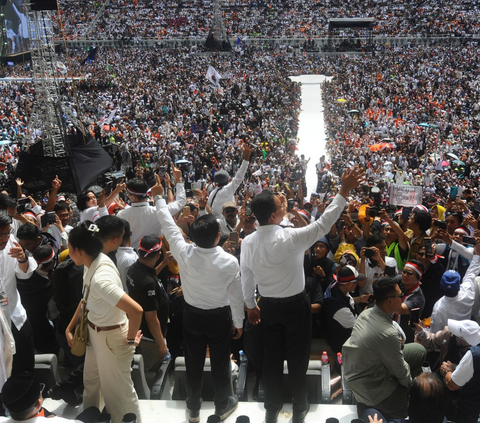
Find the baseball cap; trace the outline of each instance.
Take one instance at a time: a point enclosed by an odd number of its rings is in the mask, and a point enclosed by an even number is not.
[[[366,278],[364,274],[357,272],[357,271],[354,267],[350,265],[346,265],[346,266],[341,267],[337,275],[338,283],[341,284],[346,284],[350,282],[355,283],[356,283],[365,279]]]
[[[465,320],[457,321],[459,320],[448,319],[447,325],[449,330],[456,336],[463,339],[472,346],[476,346],[480,344],[480,326],[474,321],[469,320]]]
[[[453,270],[447,270],[443,275],[441,279],[440,287],[447,297],[455,297],[457,294],[460,288],[461,276],[457,271]]]
[[[229,175],[225,170],[221,170],[216,172],[214,177],[214,181],[219,184],[222,185],[227,183],[229,179]]]
[[[222,211],[223,211],[228,208],[232,208],[237,209],[237,207],[236,203],[231,201],[228,201],[224,203],[222,207]]]

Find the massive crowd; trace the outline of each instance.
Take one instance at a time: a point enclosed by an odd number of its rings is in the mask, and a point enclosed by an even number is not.
[[[305,38],[330,36],[328,24],[330,18],[348,18],[371,17],[376,19],[373,35],[383,37],[476,36],[479,30],[477,4],[470,0],[458,0],[447,4],[419,1],[406,3],[399,1],[372,1],[368,2],[354,1],[343,3],[336,1],[319,2],[312,0],[306,2],[292,1],[285,2],[225,1],[221,3],[226,30],[230,37],[245,36],[278,37],[298,37]],[[110,1],[93,28],[89,25],[103,5],[103,2],[91,1],[65,0],[59,3],[60,7],[63,33],[67,39],[114,39],[133,40],[143,38],[158,39],[180,37],[204,38],[208,34],[210,21],[213,14],[213,2],[183,1],[154,2],[149,0],[139,0],[132,4],[119,1]],[[60,22],[56,20],[57,32],[61,38]],[[347,36],[347,33],[339,32],[336,36]],[[198,13],[206,8],[208,13]]]
[[[156,266],[163,286],[168,294],[171,312],[168,332],[164,308],[158,317],[162,335],[144,322],[141,327],[157,343],[165,337],[173,357],[183,353],[181,309],[184,307],[181,272],[188,270],[180,251],[192,248],[189,243],[206,213],[218,219],[223,250],[239,259],[243,240],[268,221],[262,219],[255,198],[269,197],[267,191],[286,194],[279,197],[274,222],[306,232],[323,230],[322,223],[339,212],[334,224],[329,226],[303,257],[306,291],[311,303],[312,337],[326,337],[333,353],[341,352],[344,343],[351,358],[356,356],[348,339],[365,335],[354,322],[363,320],[373,295],[384,312],[395,313],[396,333],[407,344],[436,345],[435,331],[456,331],[447,319],[479,319],[478,248],[471,248],[472,238],[478,241],[479,56],[474,41],[454,46],[384,47],[379,54],[369,56],[303,56],[292,49],[263,51],[247,47],[242,55],[203,55],[187,50],[100,49],[91,64],[80,65],[88,53],[75,50],[59,57],[69,74],[82,77],[73,90],[71,83],[60,82],[61,100],[83,118],[92,137],[112,151],[113,170],[124,171],[126,186],[119,178],[101,194],[94,187],[77,196],[63,192],[56,177],[49,192],[29,192],[29,181],[14,180],[19,150],[37,140],[25,131],[36,95],[30,82],[1,82],[2,184],[10,198],[1,197],[3,207],[14,219],[11,247],[15,257],[28,271],[17,272],[20,280],[37,266],[45,280],[40,291],[46,298],[42,307],[31,303],[31,290],[25,282],[17,284],[34,331],[35,350],[56,353],[61,345],[72,364],[79,364],[69,351],[75,300],[58,290],[68,251],[75,264],[91,267],[101,251],[117,260],[119,287],[114,290],[119,316],[114,322],[93,313],[93,327],[124,324],[124,311],[136,325],[137,311],[125,291],[134,297],[128,267],[134,262],[153,269]],[[91,36],[104,38],[182,36],[182,28],[199,32],[187,34],[205,36],[206,26],[189,24],[195,3],[171,5],[137,2],[131,8],[113,3]],[[399,32],[391,35],[475,34],[477,17],[469,1],[449,5],[455,22],[439,7],[425,4],[373,3],[366,6]],[[292,75],[327,74],[333,77],[321,87],[326,128],[326,157],[297,157],[296,152],[301,86],[287,78]],[[311,20],[297,15],[304,7],[294,3],[293,9],[229,3],[224,5],[228,27],[232,32],[258,31],[248,22],[254,20],[264,36],[295,35]],[[356,396],[388,417],[404,417],[406,403],[397,409],[364,392],[366,378],[349,377]],[[418,202],[402,208],[390,197],[391,184],[423,188]],[[365,172],[365,184],[334,199],[345,170],[360,166]],[[446,378],[448,388],[467,386],[464,377],[450,367],[449,358],[442,356],[439,362],[441,375],[454,373]],[[426,353],[417,348],[414,365],[397,377],[405,390]],[[74,38],[79,28],[72,28],[80,9],[71,7],[63,15],[65,30]],[[304,177],[307,166],[316,166],[318,181],[315,193],[307,193]],[[153,206],[141,220],[134,213],[150,201],[163,208],[161,226]],[[79,393],[60,385],[50,394],[76,401]],[[188,246],[172,247],[173,257],[166,246],[179,239],[171,234],[180,228]],[[17,212],[11,198],[31,197],[26,211]],[[162,7],[165,7],[165,25],[144,26],[143,18],[152,23]],[[24,64],[5,69],[12,76],[31,76]],[[219,86],[205,77],[210,64],[221,74]],[[417,307],[422,320],[414,327],[409,327],[409,315]],[[260,375],[262,358],[244,346]],[[165,345],[159,344],[152,361],[157,364],[166,354]],[[88,237],[99,237],[95,251],[88,250]],[[43,213],[55,211],[54,224],[40,218]],[[444,16],[425,24],[422,13]],[[323,6],[339,15],[346,13],[340,6]],[[275,27],[254,14],[267,12]],[[199,300],[186,288],[187,305]],[[86,378],[97,372],[89,358]],[[87,386],[88,406],[97,387]],[[478,409],[468,407],[467,421]],[[196,421],[195,409],[190,409],[189,420]],[[218,193],[232,177],[224,195]],[[156,196],[165,193],[168,205]],[[56,334],[47,320],[56,321]],[[0,229],[11,227],[0,219]],[[136,345],[132,330],[126,335]],[[166,207],[175,220],[166,219]],[[253,311],[250,322],[259,323]],[[155,236],[168,235],[161,243]],[[258,222],[251,212],[258,209]]]

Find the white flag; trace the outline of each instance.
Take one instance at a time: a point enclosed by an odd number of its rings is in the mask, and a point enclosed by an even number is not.
[[[209,67],[206,74],[206,78],[216,86],[220,85],[219,84],[219,80],[223,77],[211,66],[209,66]]]

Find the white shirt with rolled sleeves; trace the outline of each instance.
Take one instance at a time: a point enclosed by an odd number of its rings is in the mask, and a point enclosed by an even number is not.
[[[450,297],[444,296],[437,301],[433,308],[431,319],[431,332],[435,333],[441,330],[447,325],[448,319],[461,320],[470,320],[475,300],[475,278],[480,272],[480,256],[474,255],[462,281],[458,294],[454,297]]]
[[[171,253],[179,265],[180,273],[185,301],[191,306],[205,310],[215,309],[230,305],[233,323],[236,328],[242,328],[244,315],[243,299],[238,261],[235,257],[225,252],[221,247],[207,248],[202,248],[186,242],[168,210],[165,200],[159,199],[157,203],[158,218],[162,225],[164,234],[169,244]]]
[[[132,247],[137,248],[141,238],[146,235],[154,234],[158,236],[162,236],[162,226],[157,216],[157,210],[155,207],[151,206],[146,201],[144,202],[134,203],[117,214],[117,216],[128,221],[130,224],[132,233],[131,240]],[[183,209],[186,203],[185,189],[183,183],[178,183],[176,186],[176,201],[168,204],[167,207],[170,214],[174,215]]]
[[[209,198],[207,202],[211,209],[211,213],[217,218],[222,218],[223,204],[228,201],[235,202],[234,194],[244,179],[246,173],[249,165],[249,161],[243,160],[242,164],[232,181],[223,187],[217,187],[209,194]]]
[[[11,234],[8,242],[5,248],[0,251],[0,290],[6,294],[7,298],[7,304],[2,303],[2,309],[8,321],[12,321],[19,332],[27,318],[26,312],[21,302],[19,294],[17,290],[16,277],[20,279],[29,279],[37,267],[36,261],[31,257],[28,258],[28,270],[25,274],[19,267],[18,260],[7,255],[11,248],[16,246],[12,243],[16,241],[15,237]]]
[[[472,379],[474,375],[474,369],[473,358],[471,350],[468,350],[458,365],[455,369],[451,376],[451,380],[458,386],[462,387]]]
[[[329,232],[333,224],[339,219],[346,204],[345,198],[338,194],[320,218],[312,224],[302,228],[283,228],[278,225],[268,225],[258,227],[256,232],[246,237],[242,242],[240,264],[241,262],[242,283],[245,303],[249,309],[255,308],[254,291],[257,284],[261,296],[282,298],[294,296],[302,292],[305,288],[304,267],[304,252],[309,248],[319,239]]]

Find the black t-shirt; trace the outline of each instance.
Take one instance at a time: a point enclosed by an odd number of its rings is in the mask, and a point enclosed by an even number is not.
[[[169,311],[169,302],[166,293],[157,277],[155,273],[155,269],[149,267],[137,261],[129,269],[127,275],[127,285],[129,294],[137,303],[141,305],[144,311],[142,318],[141,329],[144,336],[153,340],[153,338],[145,318],[145,312],[153,311],[157,311],[157,315],[161,328],[163,336],[166,336]]]

